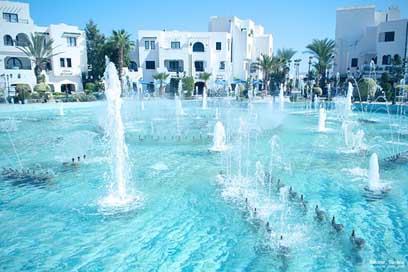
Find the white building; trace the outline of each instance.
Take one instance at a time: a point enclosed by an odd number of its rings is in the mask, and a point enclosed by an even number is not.
[[[272,55],[273,43],[271,34],[264,34],[264,29],[250,20],[241,20],[236,17],[210,17],[209,32],[186,32],[161,30],[163,31],[149,31],[143,30],[138,32],[139,65],[143,70],[143,78],[145,82],[153,82],[153,75],[159,72],[168,72],[171,77],[184,76],[191,76],[195,78],[197,88],[202,91],[203,83],[199,78],[200,73],[205,72],[212,74],[212,81],[230,83],[235,79],[247,80],[250,75],[255,78],[260,76],[260,72],[250,67],[261,54]]]
[[[354,7],[338,8],[336,12],[336,48],[334,72],[346,73],[349,68],[353,74],[358,70],[363,73],[368,73],[370,69],[370,63],[372,59],[377,67],[377,76],[388,69],[391,64],[391,59],[398,55],[403,59],[407,57],[408,35],[408,19],[400,19],[400,12],[398,7],[393,6],[384,12],[377,12],[375,6],[363,6],[359,7]]]
[[[30,60],[17,46],[23,46],[30,38],[31,34],[40,34],[53,41],[54,53],[59,53],[51,58],[46,71],[48,78],[48,82],[55,92],[75,92],[82,91],[82,73],[87,71],[86,37],[84,31],[75,26],[71,26],[63,24],[51,25],[46,27],[42,27],[35,25],[30,15],[29,4],[25,3],[6,1],[0,1],[0,11],[1,15],[0,22],[0,75],[2,75],[0,82],[4,84],[6,79],[11,86],[18,84],[28,84],[33,88],[37,82],[34,73],[34,65]]]

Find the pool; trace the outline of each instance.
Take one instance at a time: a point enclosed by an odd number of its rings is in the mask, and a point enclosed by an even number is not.
[[[372,271],[386,267],[407,270],[408,254],[408,164],[404,158],[388,161],[383,159],[408,150],[408,123],[405,113],[394,115],[372,112],[354,112],[346,118],[353,131],[362,130],[364,135],[359,147],[345,144],[344,119],[335,109],[328,109],[324,132],[318,132],[319,112],[303,103],[285,103],[283,108],[268,100],[251,103],[212,98],[208,102],[208,109],[202,109],[200,100],[181,101],[185,114],[176,115],[174,100],[145,100],[143,110],[139,100],[125,99],[122,111],[128,155],[129,180],[127,186],[128,194],[138,196],[137,205],[127,210],[110,209],[99,205],[115,184],[109,177],[108,147],[103,127],[106,120],[105,102],[63,104],[9,105],[0,105],[0,167],[35,170],[37,174],[46,172],[53,177],[44,181],[17,180],[3,175],[0,180],[0,269],[6,271],[287,271]],[[374,152],[379,155],[381,180],[389,184],[392,188],[384,197],[372,199],[365,190],[370,156]],[[227,151],[209,152],[212,143],[214,126],[218,120],[225,126]],[[352,229],[367,242],[362,250],[354,249],[349,239]],[[307,211],[287,195],[290,186],[307,201]],[[316,220],[314,208],[316,204],[327,213],[327,219],[321,223]],[[344,232],[336,233],[329,223],[333,214],[337,222],[344,224]],[[68,163],[79,156],[82,160],[73,167]],[[287,186],[277,191],[277,178]],[[266,173],[270,173],[274,181],[265,183]],[[265,228],[268,221],[271,229]]]

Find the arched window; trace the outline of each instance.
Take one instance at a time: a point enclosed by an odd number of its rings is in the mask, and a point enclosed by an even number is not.
[[[199,42],[195,42],[197,43],[194,43],[193,48],[193,52],[204,52],[204,47],[203,43]]]
[[[131,61],[129,65],[128,69],[134,71],[138,71],[138,67],[136,62],[132,61]]]
[[[391,63],[391,55],[383,55],[382,60],[382,65],[390,65]]]
[[[9,69],[22,69],[23,67],[21,60],[17,58],[13,57],[9,58],[8,59],[6,62],[6,67],[4,68]]]
[[[3,39],[4,39],[4,45],[7,46],[13,46],[14,44],[12,37],[9,35],[5,35]]]
[[[29,40],[27,35],[23,33],[19,33],[16,37],[16,45],[19,46],[27,46],[29,44]]]

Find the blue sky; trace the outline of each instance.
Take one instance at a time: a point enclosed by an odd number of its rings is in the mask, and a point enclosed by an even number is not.
[[[201,31],[207,31],[209,17],[214,15],[223,16],[229,16],[234,15],[245,19],[249,18],[264,26],[266,32],[273,34],[275,50],[279,48],[292,48],[298,51],[296,58],[308,59],[304,53],[306,45],[314,38],[334,38],[335,24],[335,7],[373,4],[377,6],[377,9],[384,10],[391,5],[399,5],[402,18],[408,18],[408,0],[393,0],[389,1],[383,0],[372,1],[362,0],[269,0],[248,0],[244,1],[220,0],[205,0],[201,1],[183,0],[170,1],[158,0],[34,0],[19,0],[31,3],[31,15],[36,24],[43,25],[62,23],[77,25],[83,28],[91,17],[99,26],[102,32],[108,34],[114,29],[124,28],[136,39],[138,30],[143,29],[152,30],[157,29]],[[304,60],[300,70],[304,71],[308,68]]]

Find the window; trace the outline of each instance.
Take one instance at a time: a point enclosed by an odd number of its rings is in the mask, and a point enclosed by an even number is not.
[[[8,59],[6,63],[6,69],[22,69],[23,67],[21,60],[17,58],[13,57],[12,57]]]
[[[132,61],[131,61],[128,67],[129,70],[134,71],[138,71],[138,66],[136,62]]]
[[[358,58],[352,58],[351,61],[351,67],[357,67],[358,65]]]
[[[51,71],[52,69],[52,67],[51,60],[48,60],[46,64],[46,68],[45,66],[46,71]]]
[[[77,45],[77,38],[75,37],[67,37],[67,45],[70,47],[76,47]]]
[[[379,42],[393,42],[395,39],[395,33],[394,31],[391,31],[387,32],[383,32],[379,33]]]
[[[168,68],[167,66],[169,72],[175,72],[179,71],[179,61],[169,61],[168,66]]]
[[[155,41],[150,41],[150,47],[151,49],[155,49]]]
[[[216,42],[216,50],[221,50],[221,42]]]
[[[220,64],[219,70],[220,69],[221,70],[225,70],[225,61],[221,61]]]
[[[28,46],[30,42],[29,43],[28,37],[27,35],[23,33],[19,33],[16,37],[16,45],[19,46]]]
[[[14,42],[13,44],[13,40],[11,36],[9,35],[5,35],[4,38],[4,45],[7,46],[13,46]]]
[[[180,49],[180,42],[171,42],[171,48],[174,49]]]
[[[204,52],[204,47],[203,43],[200,42],[196,42],[193,46],[193,52]]]
[[[64,58],[60,58],[60,67],[65,67],[65,59]]]
[[[391,55],[384,55],[382,58],[382,65],[390,65],[391,63]]]
[[[149,41],[145,41],[145,49],[148,50],[149,48],[150,42]]]
[[[71,68],[72,66],[71,58],[68,58],[66,59],[67,67]]]
[[[194,62],[196,72],[204,72],[204,62],[202,61],[195,61],[195,64]]]
[[[151,70],[155,69],[155,61],[146,61],[146,69],[153,69]]]
[[[18,15],[14,13],[3,13],[3,19],[7,22],[17,23],[18,21]]]

